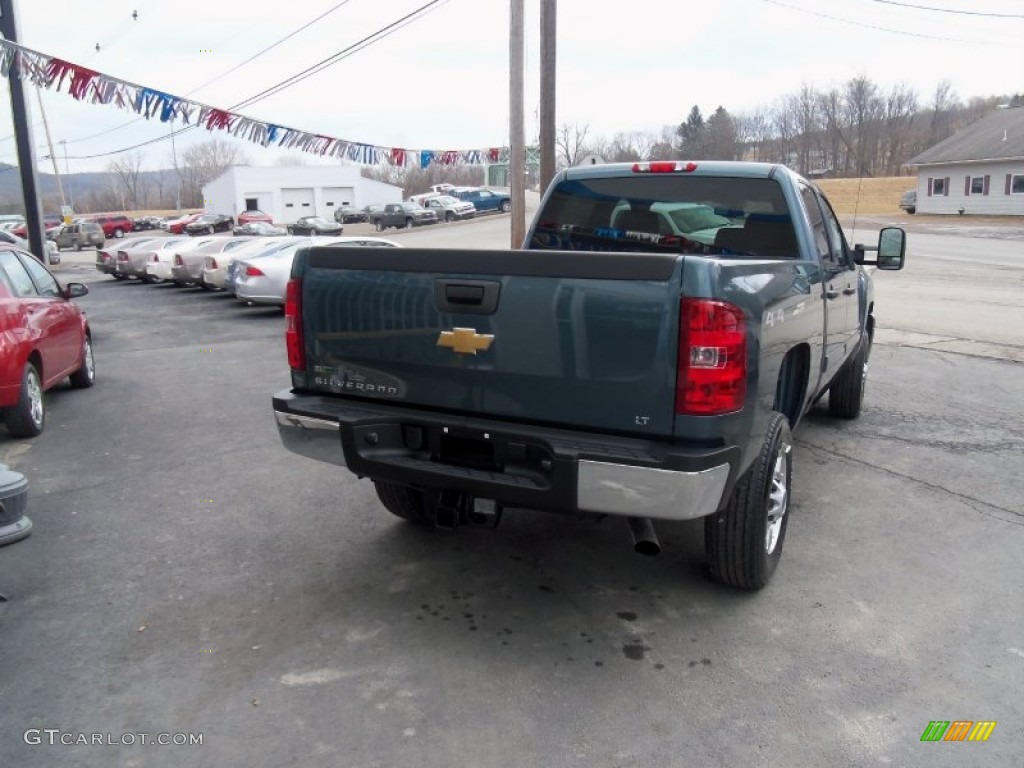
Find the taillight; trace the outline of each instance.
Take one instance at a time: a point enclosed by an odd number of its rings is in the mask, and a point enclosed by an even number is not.
[[[741,410],[745,401],[747,372],[746,323],[743,311],[738,307],[727,302],[705,299],[682,299],[680,307],[679,349],[678,355],[675,412],[682,415],[714,415]]]
[[[264,273],[257,267],[250,265],[248,265],[245,270],[245,275],[248,277],[255,277],[264,276]]]
[[[174,266],[183,266],[183,260],[181,256],[179,255],[175,255],[174,260]]]
[[[214,270],[219,268],[216,259],[212,257],[206,257],[206,268],[209,269]]]
[[[684,172],[693,172],[698,168],[697,164],[692,162],[660,161],[648,162],[634,163],[631,170],[635,173],[670,173],[679,171]]]
[[[108,261],[110,259],[110,255],[104,251],[99,251],[98,253],[99,261],[104,262]]]
[[[301,279],[293,278],[287,283],[284,310],[286,325],[286,345],[289,365],[291,369],[305,370],[306,366],[301,313]]]

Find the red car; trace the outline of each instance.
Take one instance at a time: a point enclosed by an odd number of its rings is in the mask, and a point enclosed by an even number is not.
[[[107,239],[114,238],[121,238],[126,233],[134,231],[134,221],[127,216],[123,215],[105,215],[94,217],[93,220],[101,226]]]
[[[96,380],[90,330],[85,314],[71,299],[87,295],[87,285],[72,282],[63,288],[48,270],[30,254],[14,247],[5,246],[0,249],[0,407],[9,432],[13,437],[32,437],[41,433],[45,422],[45,392],[69,377],[72,388],[91,387]]]
[[[240,226],[252,222],[265,222],[273,225],[273,220],[271,216],[259,210],[248,210],[240,213],[237,218],[237,224]]]
[[[56,232],[63,224],[63,220],[59,218],[44,217],[44,232],[48,235],[52,232]],[[27,239],[27,224],[23,223],[10,229],[11,233],[23,239]]]
[[[170,234],[174,234],[178,235],[183,234],[185,227],[196,220],[204,214],[196,213],[173,220],[169,222],[167,230]]]

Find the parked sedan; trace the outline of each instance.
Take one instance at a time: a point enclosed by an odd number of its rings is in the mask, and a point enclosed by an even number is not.
[[[239,225],[253,222],[263,222],[271,224],[273,223],[273,219],[270,215],[255,209],[241,212],[236,219]]]
[[[175,253],[171,269],[171,279],[178,286],[202,285],[202,274],[207,256],[229,252],[241,248],[254,240],[253,237],[233,237],[227,238],[217,238],[209,242],[186,251]]]
[[[340,224],[330,222],[323,218],[319,217],[301,217],[295,222],[287,227],[288,233],[294,235],[327,236],[336,236],[342,234],[343,228]]]
[[[184,230],[186,234],[194,236],[205,234],[213,234],[221,231],[226,232],[231,230],[234,225],[234,221],[232,217],[221,214],[204,214],[185,226]]]
[[[0,330],[0,406],[9,434],[15,437],[34,437],[42,432],[46,414],[44,393],[68,377],[72,386],[78,388],[91,387],[95,380],[95,370],[91,342],[91,333],[85,314],[71,299],[88,294],[87,285],[72,282],[63,288],[49,271],[28,252],[4,245],[0,250]]]
[[[266,222],[258,221],[238,225],[233,228],[233,234],[237,236],[255,236],[259,237],[280,236],[287,234],[285,229]]]
[[[166,236],[155,238],[141,247],[122,247],[117,250],[116,259],[115,275],[120,279],[131,277],[146,281],[146,266],[155,253],[190,242],[187,236],[179,235],[170,237]]]
[[[288,236],[257,239],[239,249],[217,255],[207,256],[202,275],[203,286],[226,291],[234,295],[234,267],[238,260],[261,254],[270,253],[280,248],[286,247],[293,242],[309,240],[305,238]]]
[[[211,236],[188,239],[167,248],[158,249],[150,253],[145,265],[145,273],[139,275],[140,279],[151,284],[158,284],[172,279],[172,269],[175,257],[179,254],[201,246],[218,238]]]
[[[117,249],[98,249],[95,265],[98,272],[111,275],[120,281],[126,279],[129,275],[118,272],[117,266],[118,262],[118,253],[122,251],[126,252],[153,242],[157,238],[151,237],[140,237],[119,245]]]
[[[358,223],[367,221],[367,214],[365,210],[348,204],[343,204],[335,210],[334,215],[335,221],[342,224],[351,223]]]
[[[202,214],[197,213],[179,217],[181,218],[170,220],[167,224],[167,231],[171,234],[182,234],[186,226],[199,218]]]
[[[310,238],[304,242],[294,243],[271,254],[254,256],[250,258],[240,259],[236,262],[235,294],[239,300],[252,304],[284,305],[286,290],[295,254],[300,247],[313,246],[325,246],[348,247],[358,246],[371,247],[402,247],[398,243],[383,238],[350,236],[341,238],[323,237]]]

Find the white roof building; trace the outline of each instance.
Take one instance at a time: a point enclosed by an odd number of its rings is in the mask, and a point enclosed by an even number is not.
[[[240,166],[232,167],[202,188],[205,212],[237,216],[245,210],[259,210],[270,215],[276,224],[288,224],[304,216],[319,215],[333,222],[337,206],[348,204],[361,208],[369,204],[403,202],[403,188],[362,177],[357,166]]]

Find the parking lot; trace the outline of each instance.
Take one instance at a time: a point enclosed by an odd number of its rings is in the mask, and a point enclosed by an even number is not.
[[[1019,766],[1024,752],[1024,422],[1024,250],[1017,238],[922,232],[909,235],[907,270],[877,277],[878,342],[872,354],[865,409],[858,422],[837,422],[819,405],[796,432],[793,514],[779,571],[765,591],[748,595],[713,584],[705,574],[701,521],[658,526],[665,549],[657,560],[634,556],[622,520],[580,521],[523,510],[509,511],[498,530],[425,531],[403,524],[382,509],[369,482],[290,454],[279,444],[269,397],[289,384],[280,309],[248,308],[224,294],[111,280],[91,268],[92,254],[62,254],[61,280],[88,278],[91,293],[79,301],[93,324],[97,387],[50,392],[46,432],[34,440],[12,440],[0,428],[0,460],[29,478],[33,535],[0,551],[0,701],[0,766],[638,766],[729,765],[774,766]],[[507,246],[508,216],[387,235],[420,246]],[[986,744],[921,743],[920,736],[931,720],[990,720],[999,723]],[[99,744],[30,743],[28,729],[110,736]],[[202,744],[126,745],[123,734],[201,734]]]

